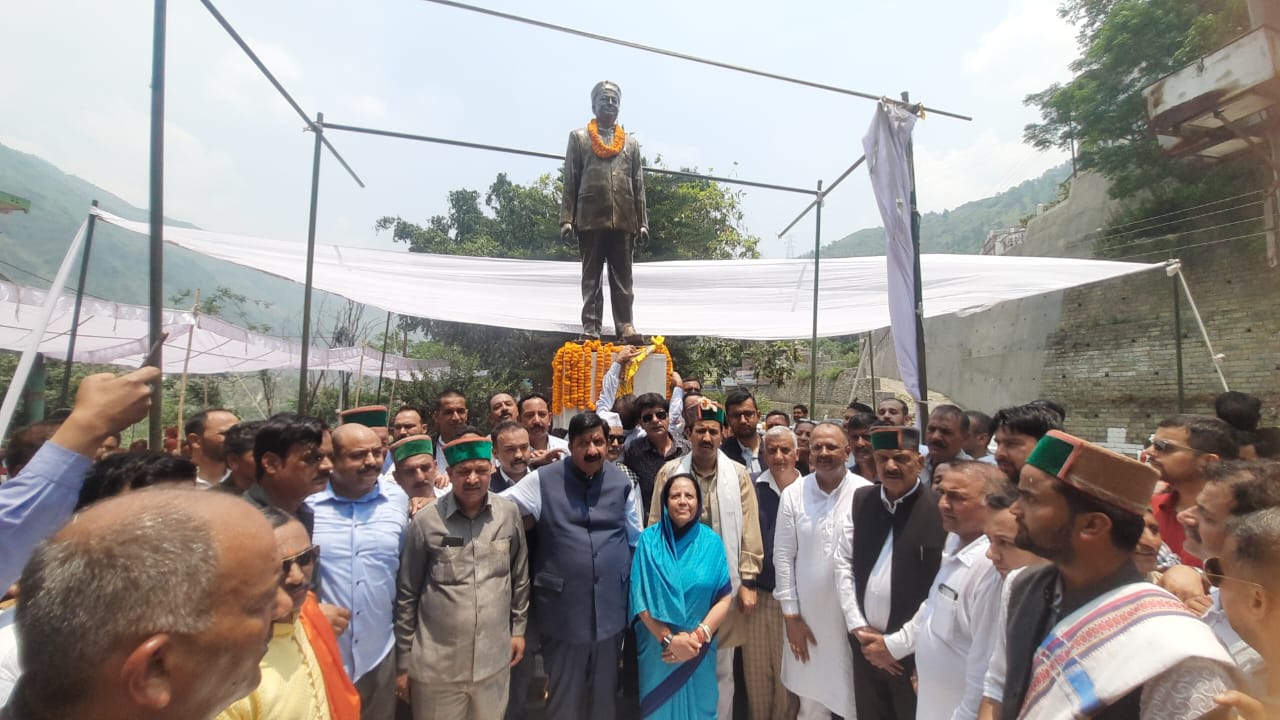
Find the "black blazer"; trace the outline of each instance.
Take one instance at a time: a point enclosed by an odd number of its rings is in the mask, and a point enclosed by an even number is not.
[[[894,532],[891,573],[890,616],[888,626],[883,629],[886,634],[896,631],[912,618],[928,595],[940,565],[941,555],[946,536],[938,506],[938,496],[925,482],[906,500],[892,516],[885,510],[880,497],[881,487],[876,484],[855,490],[852,510],[854,526],[853,548],[858,607],[865,608],[865,593],[872,569],[889,533]]]
[[[721,442],[720,450],[733,461],[744,466],[748,466],[743,453],[744,448],[735,437],[731,436]],[[756,456],[762,471],[765,469],[762,457],[763,453],[763,441]]]

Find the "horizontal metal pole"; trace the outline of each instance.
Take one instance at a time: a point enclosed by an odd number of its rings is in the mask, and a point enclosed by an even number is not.
[[[335,130],[467,148],[561,161],[566,158],[562,155],[530,150],[450,139],[403,132],[333,123],[323,122],[318,124],[326,130]],[[643,172],[696,179],[810,195],[815,195],[815,190],[789,186],[718,176],[646,166]]]

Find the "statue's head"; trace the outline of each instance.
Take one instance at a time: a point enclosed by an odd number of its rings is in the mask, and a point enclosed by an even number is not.
[[[605,125],[612,125],[618,116],[621,92],[620,87],[615,83],[605,80],[596,84],[591,91],[592,108],[594,114],[598,121]]]

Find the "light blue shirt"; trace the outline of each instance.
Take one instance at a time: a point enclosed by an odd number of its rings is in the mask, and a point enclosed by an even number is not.
[[[3,539],[3,550],[0,554],[0,589],[7,588],[18,580],[24,566],[37,545],[60,529],[72,517],[85,477],[93,464],[89,458],[47,441],[39,449],[28,464],[12,479],[0,486],[0,535]]]
[[[335,495],[331,484],[305,500],[316,514],[312,542],[321,548],[320,570],[321,601],[351,610],[351,621],[347,631],[337,637],[345,669],[354,682],[376,667],[394,647],[393,615],[400,554],[408,521],[408,497],[395,482],[381,479],[364,497],[354,500]]]

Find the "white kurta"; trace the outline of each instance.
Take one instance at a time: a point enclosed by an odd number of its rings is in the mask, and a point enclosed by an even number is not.
[[[785,615],[801,614],[818,643],[809,647],[809,660],[806,665],[798,661],[787,646],[783,651],[782,682],[785,687],[800,696],[821,702],[828,710],[849,720],[856,717],[852,681],[853,661],[843,614],[835,586],[835,557],[840,525],[851,513],[853,496],[856,489],[870,483],[850,471],[831,494],[822,492],[813,473],[789,486],[782,492],[774,541],[775,594]]]

